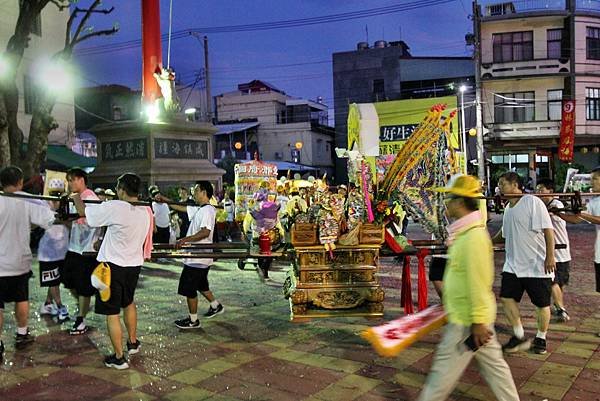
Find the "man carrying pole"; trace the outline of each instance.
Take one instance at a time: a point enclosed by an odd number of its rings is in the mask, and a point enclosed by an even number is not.
[[[106,315],[107,328],[115,353],[106,357],[103,363],[108,367],[126,370],[129,366],[123,351],[121,322],[119,315],[123,308],[123,320],[128,333],[127,347],[129,356],[140,351],[140,343],[137,337],[137,313],[134,296],[145,253],[151,252],[153,220],[151,208],[142,206],[135,206],[130,203],[137,201],[142,179],[132,173],[125,173],[118,178],[116,187],[118,200],[108,201],[94,205],[85,205],[77,192],[73,197],[78,214],[82,217],[86,217],[90,227],[108,227],[97,257],[97,261],[107,263],[110,267],[110,278],[109,291],[96,297],[95,313]]]
[[[28,329],[29,301],[29,279],[32,275],[31,269],[32,257],[30,246],[30,237],[31,223],[46,229],[50,228],[54,220],[54,213],[48,208],[20,199],[0,196],[0,243],[3,249],[0,253],[0,362],[3,358],[4,346],[1,336],[3,326],[4,304],[8,302],[15,302],[15,316],[17,331],[15,338],[17,350],[32,342],[33,338]],[[4,192],[9,193],[14,193],[23,189],[23,172],[17,166],[8,166],[0,171],[0,183]]]
[[[530,341],[526,338],[520,316],[519,306],[523,293],[527,292],[531,301],[536,307],[537,333],[533,342],[533,352],[540,354],[546,354],[546,334],[548,330],[551,316],[550,308],[551,298],[551,289],[556,264],[555,257],[554,229],[546,206],[540,198],[530,195],[523,195],[521,179],[515,172],[507,172],[498,180],[502,195],[509,195],[509,201],[504,212],[502,229],[494,236],[493,241],[499,243],[505,242],[506,253],[502,276],[500,296],[507,318],[513,329],[514,334],[503,347],[505,352],[510,353],[528,350],[531,346]]]

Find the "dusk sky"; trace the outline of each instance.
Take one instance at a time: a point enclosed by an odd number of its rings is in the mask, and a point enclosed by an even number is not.
[[[332,52],[355,50],[357,41],[366,41],[366,26],[370,45],[380,39],[391,41],[402,39],[408,44],[414,56],[467,56],[471,50],[464,45],[464,35],[472,30],[469,18],[471,3],[467,0],[448,1],[444,0],[403,1],[377,0],[364,1],[347,0],[174,0],[172,30],[176,32],[196,28],[202,33],[203,28],[285,21],[364,11],[391,6],[428,5],[423,8],[337,22],[259,31],[208,33],[210,56],[211,83],[213,95],[237,89],[237,84],[255,79],[266,80],[293,96],[314,99],[320,95],[331,108],[333,104],[332,71]],[[106,45],[116,45],[141,38],[141,6],[139,0],[105,0],[104,7],[116,7],[111,15],[94,15],[90,23],[96,30],[110,27],[117,22],[121,30],[114,36],[96,38],[81,45],[77,59],[81,71],[81,85],[120,84],[136,89],[140,89],[141,46],[131,46],[118,51]],[[185,34],[180,38],[171,40],[171,63],[183,83],[192,84],[195,79],[194,73],[203,67],[203,49],[201,43],[193,36]],[[168,33],[169,0],[161,0],[161,25],[163,34]],[[162,44],[164,65],[167,59],[167,41]],[[104,53],[91,54],[87,47]]]

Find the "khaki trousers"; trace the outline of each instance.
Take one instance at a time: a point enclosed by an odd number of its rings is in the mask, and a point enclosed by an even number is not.
[[[420,401],[445,401],[455,387],[458,381],[469,364],[472,358],[476,359],[481,374],[499,401],[519,401],[519,396],[511,372],[503,356],[501,346],[498,341],[495,332],[488,344],[474,352],[468,349],[463,343],[470,334],[470,327],[450,323],[446,326],[441,343],[438,345],[431,369],[419,398]]]

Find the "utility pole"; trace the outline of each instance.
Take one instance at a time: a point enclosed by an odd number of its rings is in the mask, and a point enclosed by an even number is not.
[[[204,49],[204,53],[205,75],[206,94],[207,108],[207,121],[212,122],[213,113],[212,112],[212,100],[210,86],[209,60],[208,45],[208,40],[207,36],[203,36]]]
[[[475,0],[473,3],[473,14],[474,34],[475,38],[474,49],[475,77],[475,87],[476,123],[476,128],[478,172],[478,177],[481,182],[485,182],[486,176],[485,171],[486,163],[484,151],[483,125],[482,118],[481,93],[481,43],[480,20],[480,7]]]

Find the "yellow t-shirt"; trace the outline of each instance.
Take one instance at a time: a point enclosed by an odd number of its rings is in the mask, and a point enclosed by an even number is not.
[[[469,327],[472,323],[488,324],[495,322],[496,312],[496,301],[492,288],[494,277],[493,250],[491,239],[485,226],[478,222],[464,228],[457,236],[448,251],[448,261],[443,280],[443,303],[450,322]]]

